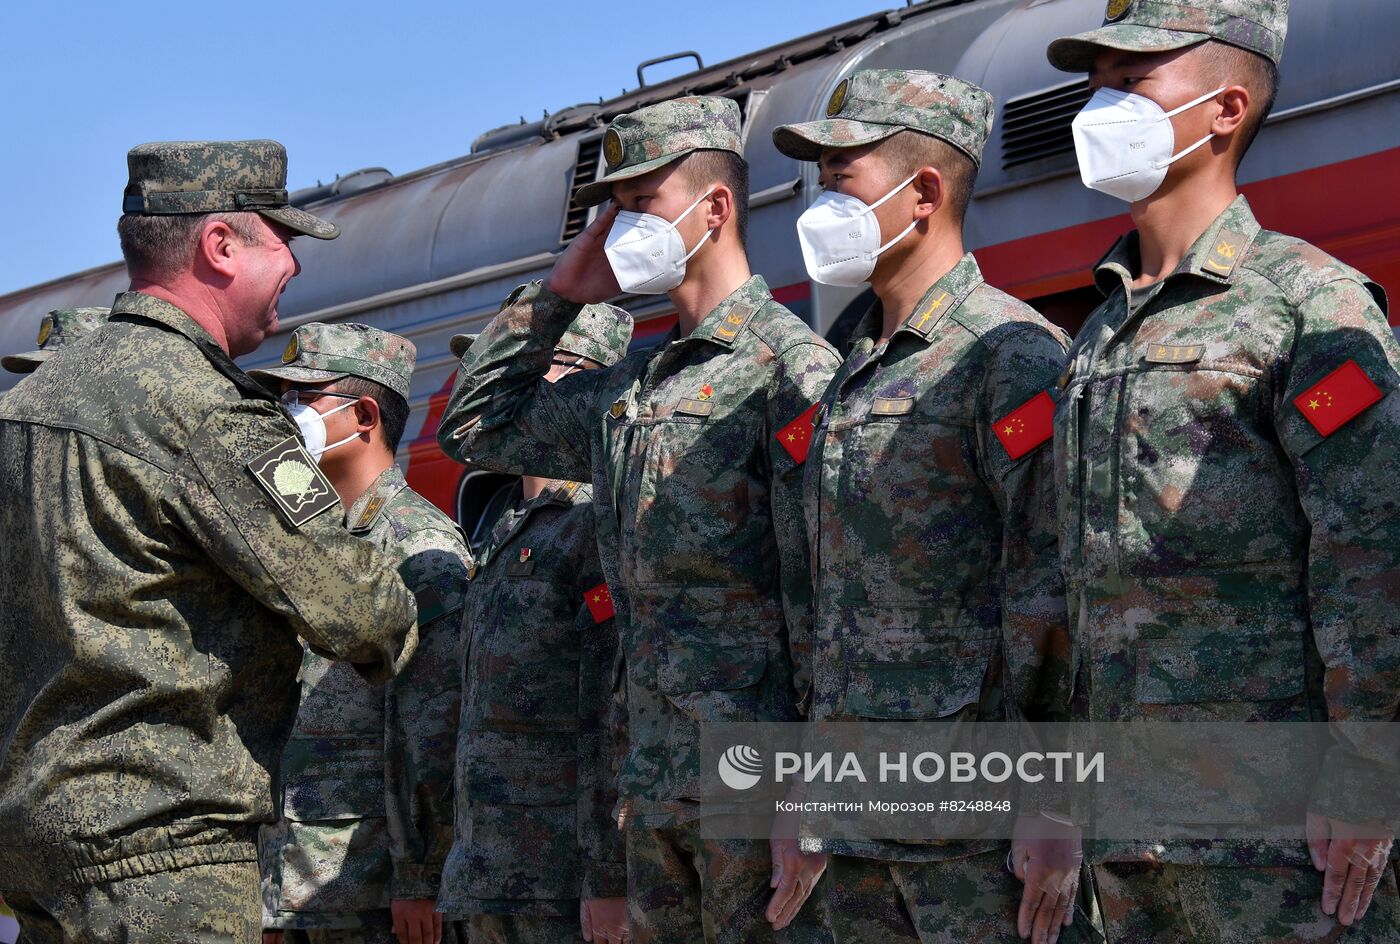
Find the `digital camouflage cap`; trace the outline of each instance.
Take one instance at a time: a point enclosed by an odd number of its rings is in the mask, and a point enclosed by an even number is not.
[[[994,103],[991,95],[979,87],[952,76],[922,71],[888,69],[858,71],[840,82],[828,100],[825,120],[779,126],[773,133],[774,145],[784,154],[802,161],[817,161],[823,148],[855,147],[880,141],[906,129],[934,136],[958,148],[980,166],[982,151],[994,123]]]
[[[1281,60],[1287,30],[1288,0],[1108,0],[1103,26],[1099,29],[1054,40],[1047,49],[1048,59],[1055,68],[1069,72],[1088,72],[1104,48],[1136,52],[1162,52],[1186,48],[1213,39],[1265,56],[1276,64]]]
[[[91,332],[107,320],[110,310],[104,307],[83,307],[79,308],[54,309],[41,318],[36,341],[38,348],[29,352],[4,356],[0,361],[5,369],[14,373],[30,373],[59,350],[81,337]]]
[[[295,383],[324,383],[350,376],[362,378],[385,386],[407,399],[416,359],[416,346],[406,338],[368,325],[353,323],[310,323],[295,329],[282,356],[282,367],[248,370],[249,375],[267,387],[280,380]]]
[[[256,212],[301,233],[320,239],[332,239],[339,235],[339,226],[290,205],[286,187],[287,157],[284,146],[273,140],[156,142],[138,145],[128,152],[129,179],[123,202],[123,213],[142,215],[180,215],[243,211]]]
[[[648,173],[698,150],[723,150],[740,154],[741,113],[735,100],[717,96],[691,96],[655,104],[615,117],[603,137],[604,176],[580,188],[575,195],[575,202],[582,207],[594,206],[608,199],[615,182]]]
[[[605,367],[610,367],[626,356],[633,329],[633,318],[626,310],[606,304],[592,304],[584,306],[556,345],[556,350],[587,357]],[[473,334],[458,334],[451,337],[450,348],[454,356],[459,359],[466,354],[479,335]],[[513,302],[524,286],[514,291],[502,306],[502,310]]]

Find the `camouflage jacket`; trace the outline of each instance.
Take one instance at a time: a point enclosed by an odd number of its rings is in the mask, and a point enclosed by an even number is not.
[[[481,569],[471,584],[464,628],[463,717],[457,741],[457,837],[445,871],[439,908],[453,914],[492,913],[577,916],[579,897],[621,897],[627,893],[622,835],[611,815],[616,799],[613,727],[619,722],[613,696],[621,670],[615,622],[603,608],[596,614],[585,597],[602,586],[589,486],[553,481],[537,498],[503,514],[493,529]]]
[[[1400,700],[1400,393],[1400,350],[1385,320],[1382,290],[1358,273],[1302,241],[1262,230],[1241,196],[1200,237],[1170,276],[1145,291],[1132,315],[1128,303],[1137,260],[1137,234],[1123,238],[1097,267],[1096,280],[1107,297],[1075,339],[1055,416],[1061,546],[1073,619],[1087,658],[1089,711],[1094,719],[1207,721],[1394,720]],[[1394,766],[1397,758],[1369,757],[1340,740],[1330,752],[1315,791],[1318,808],[1349,820],[1395,810],[1395,796],[1367,796],[1354,781],[1362,769]],[[1343,412],[1351,401],[1326,378],[1353,361],[1380,400],[1324,436],[1310,419],[1319,409]],[[1229,859],[1240,854],[1228,843],[1164,850],[1181,861]],[[1248,852],[1253,861],[1308,862],[1302,842],[1292,848]],[[1111,852],[1136,857],[1138,848]]]
[[[801,467],[776,436],[813,405],[840,361],[833,349],[774,301],[760,277],[753,277],[717,306],[689,335],[631,355],[611,368],[578,373],[551,384],[544,380],[556,341],[581,308],[535,286],[527,286],[508,304],[467,353],[438,436],[447,454],[487,467],[592,482],[601,561],[615,604],[627,670],[629,748],[619,787],[640,826],[674,822],[695,812],[688,800],[700,795],[698,754],[700,721],[796,720],[806,681],[794,676],[792,650],[810,642],[811,614],[808,552],[800,505]]]
[[[274,398],[242,372],[199,325],[174,306],[142,293],[119,295],[110,320],[0,399],[0,651],[0,836],[12,846],[67,843],[78,881],[94,881],[205,862],[255,860],[255,824],[275,820],[271,788],[296,708],[297,634],[330,655],[355,661],[380,678],[413,649],[415,606],[390,560],[345,532],[336,495],[299,442],[296,428]]]
[[[813,557],[816,620],[811,717],[815,720],[1067,719],[1072,668],[1056,530],[1047,405],[1043,432],[1008,416],[1055,385],[1069,338],[1028,307],[986,284],[970,254],[931,287],[887,343],[877,346],[883,314],[878,303],[855,330],[853,349],[823,397],[806,473],[804,508]],[[967,844],[927,846],[873,842],[859,849],[847,844],[833,851],[885,859],[924,859],[969,854]],[[998,424],[1028,439],[1025,445],[997,438]]]
[[[268,928],[357,927],[356,912],[388,908],[392,899],[436,898],[452,834],[452,752],[459,714],[460,620],[472,558],[458,529],[446,515],[408,487],[397,465],[385,470],[346,513],[350,532],[399,561],[399,573],[419,603],[418,649],[393,679],[372,685],[346,667],[307,650],[302,663],[300,708],[283,759],[282,821],[264,830],[264,895]]]

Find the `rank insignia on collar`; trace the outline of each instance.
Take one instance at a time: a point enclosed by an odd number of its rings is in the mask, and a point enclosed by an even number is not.
[[[619,400],[613,403],[609,411],[612,418],[617,419],[622,417],[626,410],[626,404],[624,400]]]

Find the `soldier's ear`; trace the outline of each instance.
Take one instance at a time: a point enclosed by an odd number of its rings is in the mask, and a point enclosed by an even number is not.
[[[926,219],[932,217],[946,202],[946,181],[940,171],[930,165],[919,169],[912,183],[917,195],[917,200],[914,213],[916,219]]]
[[[241,237],[225,222],[217,219],[209,219],[199,228],[195,250],[195,265],[197,270],[202,266],[226,278],[235,277],[237,270],[235,256],[243,244]]]
[[[353,408],[356,420],[357,433],[371,433],[382,427],[382,422],[379,404],[371,397],[362,395]]]

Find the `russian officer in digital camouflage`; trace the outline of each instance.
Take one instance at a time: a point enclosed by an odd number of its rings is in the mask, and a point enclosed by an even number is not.
[[[1233,721],[1394,721],[1400,701],[1400,509],[1395,494],[1400,478],[1400,350],[1386,322],[1384,292],[1362,274],[1299,240],[1262,229],[1236,187],[1236,169],[1273,103],[1287,24],[1287,0],[1111,0],[1101,29],[1053,41],[1048,58],[1060,70],[1088,73],[1095,95],[1074,123],[1084,182],[1129,203],[1135,228],[1098,263],[1094,279],[1106,298],[1076,337],[1055,414],[1060,521],[1072,620],[1086,651],[1089,709],[1094,720]],[[1248,837],[1189,843],[1145,838],[1096,850],[1099,891],[1110,941],[1400,941],[1400,896],[1386,863],[1400,799],[1393,787],[1400,758],[1375,754],[1338,734],[1320,766],[1306,818],[1308,842],[1262,842]]]
[[[340,502],[277,400],[233,364],[277,327],[278,296],[300,269],[289,243],[300,234],[333,239],[336,226],[287,205],[285,150],[274,141],[146,143],[128,153],[130,176],[118,229],[132,289],[117,297],[108,321],[0,399],[0,669],[0,837],[0,892],[19,915],[26,942],[258,941],[261,927],[256,829],[276,819],[271,792],[294,717],[301,637],[318,650],[380,680],[413,650],[416,607],[392,560],[345,530]]]
[[[599,564],[590,485],[526,475],[519,504],[495,522],[466,606],[462,720],[457,742],[456,839],[444,875],[440,906],[445,912],[469,915],[471,944],[553,944],[575,940],[620,944],[626,940],[626,880],[623,838],[612,815],[616,800],[616,752],[623,737],[613,689],[621,669],[612,602]],[[629,313],[607,305],[586,306],[559,341],[546,379],[553,383],[580,370],[610,367],[626,355],[633,325]],[[453,353],[460,358],[474,339],[463,334],[453,338]]]
[[[107,319],[110,309],[98,307],[56,309],[48,313],[41,319],[36,341],[37,349],[28,352],[4,355],[0,363],[7,371],[18,374],[31,373],[60,350],[68,346],[78,339],[90,333]]]
[[[698,736],[701,722],[797,720],[807,682],[794,671],[793,651],[808,644],[812,622],[807,544],[799,506],[803,453],[784,437],[802,429],[839,360],[833,349],[773,299],[763,279],[750,273],[746,253],[747,165],[740,153],[740,114],[734,100],[688,96],[616,117],[603,137],[607,174],[577,192],[582,206],[614,201],[567,249],[545,282],[520,288],[465,357],[438,438],[446,453],[492,468],[592,483],[601,562],[616,609],[625,658],[630,747],[619,778],[627,830],[628,890],[632,935],[639,942],[823,940],[818,908],[802,910],[794,927],[782,931],[820,878],[825,857],[800,854],[795,837],[764,841],[706,838],[702,816],[747,808],[730,793],[704,805]],[[668,293],[680,321],[665,343],[601,370],[577,373],[553,385],[544,381],[557,341],[584,306],[622,293]]]
[[[1056,539],[1049,390],[1062,370],[1067,337],[1026,305],[984,283],[975,258],[963,250],[962,228],[995,109],[990,94],[955,77],[920,71],[873,70],[854,73],[836,87],[822,120],[778,127],[772,138],[782,154],[819,164],[824,193],[797,223],[808,274],[829,285],[872,285],[878,300],[854,330],[851,351],[821,401],[806,472],[804,506],[814,559],[816,639],[812,652],[813,721],[1068,720],[1072,662]],[[1077,834],[1070,825],[1043,819],[1017,846],[1019,880],[1007,870],[1008,843],[995,839],[929,843],[829,840],[828,892],[836,941],[995,941],[1089,939],[1091,932],[1070,926],[1081,858]]]
[[[286,940],[338,944],[435,944],[442,936],[455,941],[457,928],[444,927],[435,906],[444,861],[452,841],[452,754],[459,714],[460,622],[472,557],[456,525],[441,511],[408,487],[394,459],[409,415],[408,399],[417,350],[407,338],[366,325],[311,323],[295,330],[277,367],[250,371],[251,377],[280,394],[301,429],[308,448],[347,507],[348,531],[399,561],[399,573],[418,603],[418,649],[391,681],[376,684],[308,649],[301,667],[301,704],[283,759],[282,819],[264,832],[263,866],[267,929],[284,931]]]

